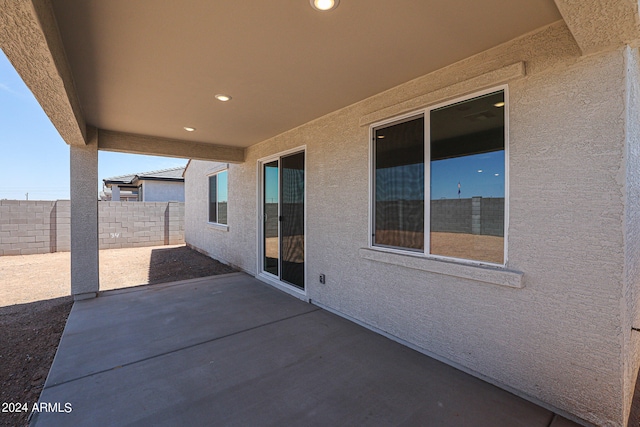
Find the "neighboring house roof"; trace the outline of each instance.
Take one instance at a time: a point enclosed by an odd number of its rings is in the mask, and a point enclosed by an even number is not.
[[[121,185],[119,184],[131,185],[138,181],[147,180],[177,181],[184,182],[183,174],[185,170],[185,165],[180,167],[177,167],[153,171],[116,176],[103,179],[104,184],[108,187],[114,184]]]
[[[186,169],[187,170],[191,163],[192,159],[189,159],[182,173],[182,174],[183,179],[186,173]]]

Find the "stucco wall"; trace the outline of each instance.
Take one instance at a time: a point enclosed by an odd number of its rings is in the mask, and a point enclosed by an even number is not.
[[[186,173],[185,236],[187,243],[249,272],[256,273],[257,217],[257,159],[306,144],[307,166],[307,295],[311,300],[406,341],[432,355],[530,398],[599,425],[623,425],[629,384],[624,382],[624,347],[630,333],[622,317],[623,287],[635,289],[637,273],[625,272],[625,258],[635,258],[636,249],[625,255],[625,187],[627,178],[626,51],[619,50],[583,57],[563,23],[556,24],[365,100],[249,148],[245,164],[229,165],[229,230],[207,226],[207,173],[220,166],[206,162],[192,161]],[[361,126],[361,118],[419,97],[455,98],[499,83],[509,83],[509,190],[508,269],[524,272],[524,287],[520,289],[395,265],[390,257],[386,263],[363,258],[361,248],[368,247],[369,189],[369,125]],[[476,78],[520,61],[526,63],[526,76],[498,82]],[[632,378],[636,363],[628,356],[626,379]],[[627,242],[639,233],[626,227]],[[316,277],[324,273],[328,282],[321,286]],[[626,191],[638,201],[637,190]]]
[[[624,300],[626,304],[623,305],[624,315],[622,328],[624,340],[624,361],[625,367],[624,384],[625,396],[624,403],[626,412],[630,408],[634,394],[634,388],[638,375],[638,369],[640,361],[640,332],[631,330],[640,328],[640,176],[640,56],[638,50],[628,48],[625,52],[626,64],[628,73],[627,80],[627,96],[625,100],[627,107],[627,124],[626,129],[627,139],[626,192],[627,202],[625,214],[625,259],[626,263],[625,274]],[[633,414],[636,419],[630,421],[629,425],[640,425],[640,399],[636,399],[636,405],[633,409]]]
[[[152,181],[146,180],[142,182],[144,202],[164,202],[168,201],[177,202],[184,202],[185,198],[184,193],[184,182],[164,181]]]

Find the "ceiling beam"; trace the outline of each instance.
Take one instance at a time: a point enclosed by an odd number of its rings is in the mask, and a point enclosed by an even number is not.
[[[164,138],[98,129],[98,149],[104,151],[111,151],[127,153],[164,156],[202,160],[236,163],[242,163],[245,159],[245,152],[243,148]]]
[[[37,100],[65,142],[71,145],[85,145],[87,140],[85,122],[77,95],[70,67],[67,61],[63,45],[51,4],[49,0],[0,0],[0,47]]]
[[[638,12],[638,0],[554,0],[557,7],[583,54],[588,54],[607,49],[614,48],[627,44],[635,44],[640,38],[640,18]]]

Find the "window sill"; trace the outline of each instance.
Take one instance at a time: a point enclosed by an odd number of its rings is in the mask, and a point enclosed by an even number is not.
[[[373,261],[390,264],[427,272],[451,276],[508,287],[515,288],[524,288],[523,277],[524,273],[499,267],[493,267],[477,265],[473,265],[427,258],[423,255],[399,254],[378,249],[362,248],[359,251],[361,258]]]
[[[207,224],[208,228],[223,231],[229,231],[229,226],[227,225],[217,223],[213,223],[209,222]]]

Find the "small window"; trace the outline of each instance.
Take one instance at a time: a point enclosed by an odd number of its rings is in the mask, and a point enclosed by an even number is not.
[[[374,163],[372,245],[419,252],[437,257],[469,260],[497,264],[505,263],[504,239],[506,210],[505,205],[506,183],[505,90],[499,90],[439,107],[428,109],[422,114],[373,128],[373,159]]]
[[[228,184],[228,171],[225,170],[209,177],[209,222],[226,225],[228,224],[227,212],[228,198],[227,190]]]

